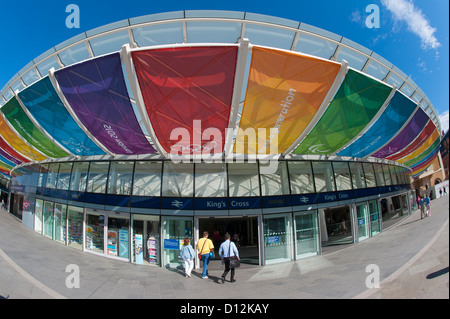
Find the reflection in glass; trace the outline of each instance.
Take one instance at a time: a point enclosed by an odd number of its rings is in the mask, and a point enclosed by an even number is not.
[[[265,259],[267,264],[291,260],[290,252],[291,244],[291,218],[289,214],[264,215],[264,239]]]
[[[347,162],[333,162],[333,167],[337,191],[351,190],[352,186],[350,174],[349,167]]]
[[[162,224],[163,228],[162,232],[163,258],[162,266],[169,267],[176,267],[182,264],[183,260],[179,259],[180,251],[181,244],[185,238],[189,238],[192,246],[195,250],[196,244],[193,239],[193,223],[192,218],[174,217],[162,217]]]
[[[72,206],[68,206],[68,212],[67,210],[68,218],[68,246],[70,246],[82,250],[83,240],[83,208],[79,207]]]
[[[364,188],[366,187],[365,183],[364,174],[362,163],[352,162],[350,162],[349,165],[350,170],[353,189],[359,189]]]
[[[53,202],[44,201],[43,218],[43,233],[46,237],[53,238]]]
[[[175,197],[193,197],[193,186],[194,182],[193,169],[193,164],[187,163],[183,163],[175,164],[171,162],[164,162],[164,166],[162,190],[162,196]]]
[[[162,162],[137,161],[135,167],[134,173],[133,190],[133,195],[138,196],[160,196],[161,190],[161,182],[162,166]]]
[[[314,179],[316,190],[317,193],[335,191],[335,186],[333,178],[333,172],[331,162],[321,162],[313,161],[312,163],[313,167]]]
[[[57,189],[64,190],[68,190],[69,188],[69,184],[72,168],[73,163],[71,162],[67,162],[65,163],[61,163],[60,165],[58,178],[57,185]]]
[[[239,38],[240,38],[242,25],[241,23],[220,22],[214,21],[203,21],[199,22],[186,22],[187,34],[187,39],[189,43],[209,43],[213,42],[226,43],[236,43]]]
[[[131,193],[132,181],[134,162],[130,161],[112,161],[110,167],[108,183],[108,194],[125,195],[130,195]]]
[[[315,255],[319,253],[319,232],[317,218],[317,211],[311,211],[307,212],[296,213],[294,217],[295,218],[296,246],[296,254],[297,258],[302,258],[308,256]]]
[[[361,241],[369,237],[369,220],[368,209],[367,204],[356,205],[357,214],[358,232],[358,237],[359,241]]]
[[[310,161],[289,161],[288,164],[289,175],[290,181],[290,185],[292,194],[297,194],[314,193],[314,184],[312,170]]]
[[[379,207],[377,200],[376,200],[369,201],[370,220],[371,224],[371,234],[372,236],[376,234],[381,232],[381,218],[380,214]]]
[[[260,176],[261,180],[261,186],[262,196],[280,195],[284,195],[289,194],[289,189],[287,173],[286,162],[284,161],[278,162],[270,161],[267,163],[260,162],[260,168],[261,172]],[[268,169],[272,169],[275,171],[272,173],[262,173]]]
[[[377,183],[375,175],[374,168],[372,163],[362,163],[363,167],[365,178],[367,188],[376,187],[377,185]],[[381,186],[383,185],[379,185],[377,186]]]
[[[226,188],[227,183],[226,176],[226,167],[225,163],[200,163],[195,165],[195,197],[226,197]]]
[[[67,206],[63,204],[55,203],[54,208],[54,215],[55,233],[55,237],[54,239],[65,244],[66,242],[66,230]]]
[[[300,52],[312,55],[326,59],[330,59],[334,54],[338,45],[329,41],[305,34],[301,34],[298,40],[296,50]]]
[[[241,197],[260,196],[259,184],[258,169],[257,163],[229,163],[228,166],[229,192],[229,197]]]
[[[73,191],[85,192],[86,190],[87,174],[89,163],[85,162],[76,162],[73,164],[73,168],[71,176],[70,186],[70,190]]]
[[[91,162],[89,170],[89,174],[87,188],[86,192],[101,193],[105,193],[106,189],[107,180],[108,174],[109,162]]]
[[[42,223],[43,205],[43,201],[39,199],[36,199],[35,210],[34,226],[34,230],[39,233],[42,234]]]

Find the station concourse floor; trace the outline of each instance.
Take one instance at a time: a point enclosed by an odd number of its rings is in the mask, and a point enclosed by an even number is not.
[[[344,248],[301,260],[266,266],[246,265],[236,270],[236,283],[218,281],[223,271],[219,262],[212,262],[208,279],[201,279],[201,269],[194,269],[192,278],[186,278],[182,270],[142,266],[81,252],[48,239],[24,226],[20,221],[5,211],[0,211],[0,299],[116,299],[212,299],[216,298],[249,299],[409,299],[449,299],[449,195],[431,201],[431,216],[421,220],[418,210],[377,235],[359,243],[348,245]],[[66,281],[71,273],[69,265],[76,265],[80,272],[80,288],[68,288]],[[369,289],[366,284],[374,264],[379,271],[380,287]]]

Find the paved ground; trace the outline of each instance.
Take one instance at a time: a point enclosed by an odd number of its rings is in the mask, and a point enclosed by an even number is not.
[[[263,267],[255,266],[246,266],[238,269],[236,276],[237,282],[220,284],[218,280],[222,272],[218,263],[212,265],[209,280],[200,279],[201,269],[195,270],[192,278],[186,279],[180,270],[168,270],[163,268],[141,266],[84,253],[50,240],[28,229],[12,216],[5,212],[0,212],[0,298],[20,299],[77,298],[149,298],[153,299],[170,298],[193,298],[275,299],[304,298],[324,299],[377,298],[426,298],[449,299],[449,196],[432,201],[432,216],[421,220],[418,211],[381,233],[358,244],[348,246],[343,249],[298,261]],[[76,265],[80,271],[80,288],[67,288],[66,281],[73,284],[71,271],[66,272],[67,265]],[[368,289],[366,283],[374,285],[378,269],[381,287]]]

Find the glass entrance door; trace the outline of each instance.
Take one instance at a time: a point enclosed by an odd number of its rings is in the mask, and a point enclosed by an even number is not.
[[[361,241],[369,237],[369,220],[368,207],[367,203],[363,203],[365,204],[360,204],[356,206],[357,214],[358,236],[358,240]]]
[[[313,210],[315,211],[298,212],[294,214],[295,247],[295,252],[297,259],[319,254],[319,233],[317,211]]]
[[[381,232],[381,219],[379,207],[378,202],[377,200],[370,200],[369,203],[370,218],[371,224],[371,236],[372,236]]]
[[[263,219],[264,237],[264,244],[265,260],[266,264],[278,263],[279,262],[289,261],[292,259],[291,250],[292,245],[291,240],[291,214],[274,214],[272,215],[265,215]]]
[[[184,238],[189,238],[192,246],[195,250],[195,245],[193,235],[193,219],[185,217],[162,217],[162,243],[163,247],[162,252],[162,257],[163,257],[161,266],[172,268],[176,267],[183,263],[183,261],[177,257],[180,255],[180,249],[183,242]]]

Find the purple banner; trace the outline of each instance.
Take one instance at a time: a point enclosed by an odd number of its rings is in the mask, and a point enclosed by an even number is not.
[[[55,76],[60,86],[62,91],[71,107],[85,127],[109,150],[116,154],[141,154],[156,153],[155,149],[151,146],[142,131],[132,107],[123,75],[119,52],[78,64],[55,72]]]
[[[375,153],[370,155],[379,158],[384,158],[389,156],[403,149],[413,141],[420,133],[423,130],[429,119],[428,115],[419,107],[418,109],[410,121],[403,129],[394,139],[381,149]]]

